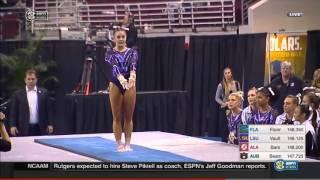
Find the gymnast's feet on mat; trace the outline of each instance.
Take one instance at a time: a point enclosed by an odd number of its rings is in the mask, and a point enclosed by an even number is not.
[[[125,148],[124,144],[118,144],[117,147],[117,151],[120,152],[125,152]]]
[[[125,145],[124,147],[125,151],[132,151],[132,149],[130,145]]]

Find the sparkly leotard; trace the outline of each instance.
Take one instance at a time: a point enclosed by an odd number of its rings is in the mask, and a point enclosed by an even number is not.
[[[252,117],[252,120],[253,124],[275,124],[276,119],[277,115],[277,114],[276,110],[275,110],[271,108],[269,111],[265,112],[263,112],[263,113],[258,110],[256,111]]]
[[[112,78],[111,82],[112,82],[118,87],[122,94],[124,94],[125,90],[122,86],[117,78],[120,74],[124,76],[124,78],[128,80],[130,76],[130,72],[132,71],[136,71],[136,67],[138,59],[138,55],[136,50],[135,49],[127,48],[124,52],[120,52],[114,49],[110,49],[107,53],[106,51],[105,61],[111,65],[112,69]]]

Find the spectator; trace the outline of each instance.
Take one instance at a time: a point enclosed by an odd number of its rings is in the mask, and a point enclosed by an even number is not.
[[[219,130],[219,134],[222,139],[222,141],[227,142],[228,131],[227,126],[226,120],[227,106],[227,101],[229,94],[233,93],[234,92],[241,91],[239,82],[233,79],[231,68],[227,67],[228,68],[225,68],[223,72],[224,72],[222,81],[219,84],[217,88],[215,98],[216,102],[220,105],[219,122],[218,121]]]
[[[129,29],[126,32],[127,38],[126,43],[128,48],[132,48],[137,46],[138,32],[136,27],[135,26],[134,21],[134,17],[132,13],[126,13],[124,17],[123,23],[122,25]]]

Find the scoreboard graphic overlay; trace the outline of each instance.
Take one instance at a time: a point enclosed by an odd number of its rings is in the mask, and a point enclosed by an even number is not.
[[[240,125],[239,130],[239,150],[240,154],[239,158],[243,161],[275,161],[280,159],[287,160],[297,161],[301,160],[305,160],[305,129],[304,125]]]

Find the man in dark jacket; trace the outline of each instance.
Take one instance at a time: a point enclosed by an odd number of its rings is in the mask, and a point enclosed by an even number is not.
[[[10,132],[12,136],[35,136],[47,134],[51,134],[53,132],[53,128],[51,119],[52,115],[50,102],[47,90],[36,86],[37,80],[36,71],[32,69],[26,71],[25,77],[25,81],[26,87],[22,89],[15,92],[12,98],[10,111]]]
[[[286,61],[285,61],[281,63],[281,76],[278,76],[271,81],[271,85],[277,87],[278,93],[278,97],[276,101],[271,104],[273,104],[273,108],[277,110],[279,114],[282,114],[284,110],[283,109],[283,103],[285,98],[289,95],[294,95],[294,96],[300,93],[302,93],[304,85],[303,81],[299,78],[293,75],[292,70],[292,66],[290,62]]]

